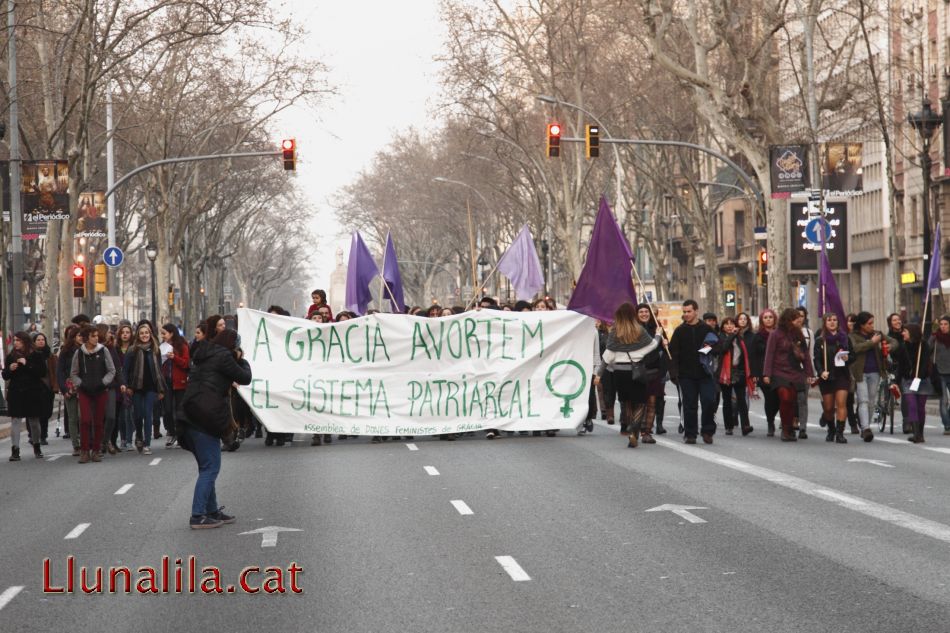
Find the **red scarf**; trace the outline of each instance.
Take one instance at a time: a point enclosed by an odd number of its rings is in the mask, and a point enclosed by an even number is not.
[[[750,395],[754,393],[755,388],[751,373],[749,362],[749,356],[744,341],[741,336],[736,336],[733,343],[738,343],[741,351],[741,355],[744,365],[746,380],[746,386],[747,390]],[[722,357],[719,379],[719,383],[725,385],[732,385],[732,346],[731,344]]]

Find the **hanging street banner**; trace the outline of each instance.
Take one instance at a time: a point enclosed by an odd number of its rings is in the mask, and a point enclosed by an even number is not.
[[[78,218],[76,234],[77,238],[107,238],[105,191],[96,191],[94,192],[84,192],[80,194],[78,202]]]
[[[847,201],[826,202],[823,213],[818,202],[791,202],[789,206],[790,224],[789,238],[790,242],[789,254],[790,261],[789,272],[793,274],[813,274],[818,270],[822,236],[824,236],[826,253],[833,272],[850,272]]]
[[[791,193],[803,191],[809,187],[808,176],[807,146],[801,145],[781,145],[777,146],[770,146],[770,165],[771,197],[776,200],[790,197]]]
[[[342,322],[325,324],[240,308],[238,318],[242,349],[255,377],[250,385],[239,388],[241,395],[271,432],[281,432],[360,435],[407,436],[468,432],[485,429],[530,430],[575,429],[586,420],[588,392],[592,377],[596,332],[592,318],[572,311],[530,312],[521,313],[483,310],[438,319],[379,313]]]
[[[68,185],[69,181],[67,161],[23,161],[21,165],[21,205],[23,217],[22,232],[24,240],[36,239],[46,234],[48,222],[54,220],[66,220],[70,219]]]
[[[855,195],[863,190],[862,161],[863,143],[823,143],[820,148],[822,160],[822,186],[827,197],[847,197]]]

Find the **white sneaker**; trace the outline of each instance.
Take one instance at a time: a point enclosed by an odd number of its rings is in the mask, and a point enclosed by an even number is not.
[[[142,451],[143,455],[150,455],[153,453],[152,452],[150,448],[151,447],[145,446]]]

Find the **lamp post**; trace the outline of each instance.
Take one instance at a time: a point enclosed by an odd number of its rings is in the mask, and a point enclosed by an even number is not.
[[[157,327],[157,308],[156,285],[156,279],[155,262],[158,252],[157,246],[153,242],[149,241],[146,246],[145,253],[150,263],[151,273],[151,321],[154,327]]]
[[[907,120],[917,131],[922,141],[922,150],[919,156],[921,163],[923,182],[922,211],[923,215],[923,272],[924,288],[929,289],[929,255],[932,251],[932,240],[930,220],[930,204],[931,174],[932,162],[930,156],[931,139],[942,122],[942,116],[933,110],[929,98],[924,96],[921,110],[908,115]]]

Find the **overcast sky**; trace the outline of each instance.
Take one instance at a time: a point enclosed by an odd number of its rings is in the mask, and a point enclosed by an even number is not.
[[[353,181],[360,170],[370,166],[375,153],[387,145],[392,133],[412,126],[423,127],[437,91],[437,65],[432,59],[439,53],[445,32],[439,21],[437,0],[390,2],[378,0],[285,0],[280,2],[273,3],[309,29],[314,57],[324,62],[330,69],[329,81],[338,88],[339,95],[318,112],[302,106],[282,117],[282,135],[296,136],[298,144],[297,184],[311,202],[316,216],[313,225],[317,240],[312,256],[311,280],[320,287],[328,287],[338,246],[348,253],[349,235],[342,235],[330,202],[339,189]]]

